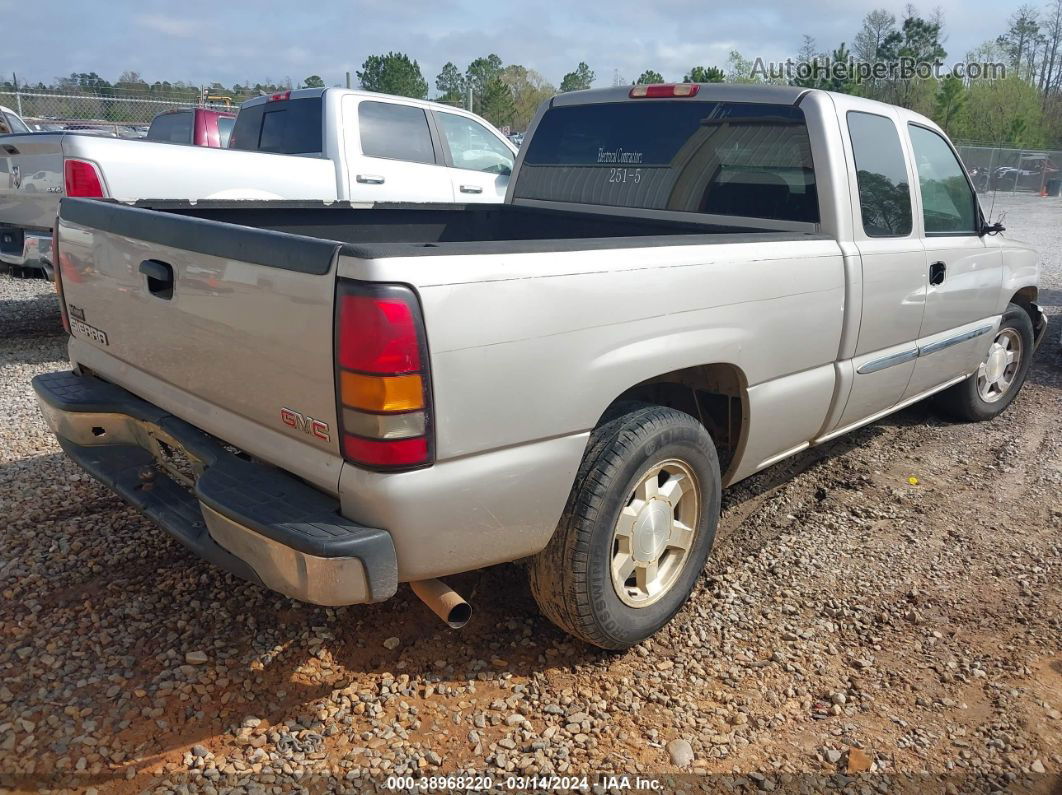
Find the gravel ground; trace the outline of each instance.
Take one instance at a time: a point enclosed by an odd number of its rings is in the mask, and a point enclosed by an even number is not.
[[[502,781],[506,773],[617,774],[662,776],[666,789],[922,791],[1052,791],[1062,770],[1062,355],[1062,202],[1009,195],[997,201],[1014,237],[1036,243],[1046,262],[1041,294],[1055,325],[1017,402],[997,421],[976,425],[951,424],[920,405],[763,472],[726,493],[719,540],[693,599],[659,636],[622,655],[601,653],[571,641],[538,616],[522,577],[509,565],[451,578],[477,611],[461,632],[447,631],[405,588],[386,604],[332,610],[304,605],[239,581],[196,559],[66,460],[38,417],[28,383],[33,374],[62,367],[65,351],[50,285],[0,277],[0,404],[9,420],[0,430],[0,504],[6,520],[0,542],[0,786],[94,788],[115,792],[250,789],[366,791],[391,774],[487,773]]]

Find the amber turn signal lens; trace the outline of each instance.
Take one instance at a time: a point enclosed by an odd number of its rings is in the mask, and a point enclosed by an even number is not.
[[[349,407],[378,412],[398,412],[418,410],[424,408],[423,382],[420,375],[376,376],[344,371],[341,375],[341,399],[343,404]]]

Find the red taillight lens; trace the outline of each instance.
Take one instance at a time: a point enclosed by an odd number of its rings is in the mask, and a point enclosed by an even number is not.
[[[100,175],[95,165],[86,161],[75,159],[66,159],[64,166],[65,188],[67,197],[104,198],[104,192]]]
[[[374,285],[342,280],[337,289],[336,346],[336,390],[344,459],[360,466],[389,470],[413,468],[430,464],[432,455],[430,388],[427,367],[426,340],[417,298],[411,289],[397,285]]]
[[[364,373],[395,374],[418,371],[421,365],[419,344],[412,306],[405,297],[391,299],[369,295],[341,295],[340,300],[340,338],[348,344],[341,345],[339,363],[343,368]]]
[[[344,456],[352,462],[379,468],[406,468],[424,464],[428,456],[428,446],[426,437],[422,437],[403,440],[377,440],[345,434],[343,438]]]
[[[268,101],[272,102],[275,101],[282,101],[290,99],[291,91],[289,90],[285,91],[271,94]]]
[[[682,97],[691,97],[696,95],[701,87],[697,84],[683,83],[677,84],[642,84],[633,86],[629,93],[629,98],[659,98]]]

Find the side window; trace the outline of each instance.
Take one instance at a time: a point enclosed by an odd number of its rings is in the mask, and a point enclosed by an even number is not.
[[[947,143],[938,133],[910,123],[909,128],[922,200],[925,231],[927,235],[942,234],[976,234],[976,198],[971,190],[964,169]]]
[[[28,133],[32,131],[20,120],[18,116],[0,113],[0,133]],[[5,120],[6,122],[6,130],[5,127]]]
[[[419,107],[371,101],[364,101],[359,104],[358,113],[362,151],[366,156],[433,164],[437,161],[425,112]]]
[[[847,118],[854,156],[863,230],[868,237],[901,237],[909,235],[912,229],[912,210],[906,165],[897,130],[892,120],[886,117],[860,112],[849,112]]]
[[[218,117],[219,144],[221,148],[228,148],[231,135],[235,122],[235,118],[229,117]]]
[[[436,113],[443,133],[450,149],[454,167],[464,169],[503,175],[511,174],[514,161],[512,151],[482,125],[470,119],[451,113]]]

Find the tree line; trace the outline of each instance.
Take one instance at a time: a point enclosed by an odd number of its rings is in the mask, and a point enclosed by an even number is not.
[[[1062,0],[1053,0],[1045,7],[1023,5],[1010,16],[1005,30],[967,53],[949,58],[944,16],[939,10],[925,17],[910,5],[901,19],[885,9],[870,11],[848,47],[847,41],[830,51],[820,49],[812,38],[805,35],[796,63],[846,62],[853,64],[946,64],[942,74],[925,79],[905,79],[898,77],[845,78],[828,74],[807,74],[788,80],[793,84],[822,88],[877,99],[914,110],[933,119],[954,139],[1000,146],[1039,147],[1062,145]],[[956,62],[979,68],[983,77],[953,74],[948,68]],[[991,75],[991,65],[1003,65],[1005,75]]]
[[[780,83],[836,91],[876,99],[914,110],[933,119],[955,139],[1005,146],[1025,147],[1062,146],[1062,0],[1053,0],[1045,7],[1023,5],[1012,14],[1004,31],[962,56],[948,61],[944,16],[939,10],[925,17],[909,4],[900,18],[885,7],[868,12],[852,38],[831,49],[821,49],[807,34],[783,74],[772,73],[738,51],[732,51],[724,67],[697,65],[679,77],[648,68],[631,83],[700,82]],[[505,65],[499,56],[493,54],[473,60],[464,70],[448,61],[434,81],[438,101],[469,107],[496,125],[524,129],[539,102],[555,93],[589,88],[596,78],[595,71],[582,61],[554,87],[536,71],[520,65]],[[429,97],[429,87],[416,60],[398,51],[368,57],[357,75],[363,88],[421,98]],[[951,72],[954,63],[975,64],[982,74]],[[859,66],[883,64],[883,77]],[[615,72],[613,86],[627,83]],[[906,76],[901,68],[906,64],[916,77]],[[830,68],[839,63],[847,68]]]

